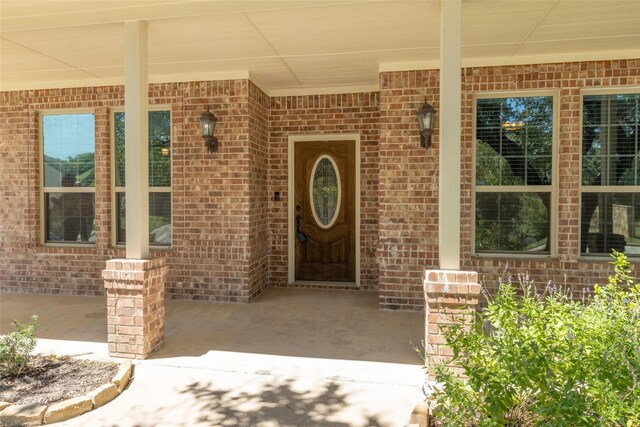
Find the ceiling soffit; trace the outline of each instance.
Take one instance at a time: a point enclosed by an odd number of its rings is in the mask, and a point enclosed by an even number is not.
[[[149,80],[153,82],[231,78],[250,76],[268,93],[299,93],[342,92],[378,87],[379,71],[439,67],[440,0],[288,1],[200,1],[196,0],[84,1],[62,0],[47,2],[36,0],[1,0],[0,7],[0,90],[116,84],[123,83],[124,67],[123,23],[128,20],[147,20],[149,24]],[[462,22],[463,66],[512,64],[640,57],[640,1],[523,0],[519,1],[464,0]]]

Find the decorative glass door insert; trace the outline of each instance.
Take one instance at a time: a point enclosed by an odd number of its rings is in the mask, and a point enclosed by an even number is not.
[[[319,157],[316,161],[312,171],[309,187],[312,212],[315,220],[320,227],[326,229],[331,227],[337,218],[340,209],[341,199],[341,194],[340,175],[334,159],[330,156],[325,154]]]

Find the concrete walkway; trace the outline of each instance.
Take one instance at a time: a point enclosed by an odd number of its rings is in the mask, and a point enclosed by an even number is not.
[[[136,362],[133,382],[121,396],[106,406],[65,423],[70,426],[400,426],[407,424],[412,409],[422,398],[420,387],[424,378],[419,359],[409,343],[419,343],[423,335],[423,316],[418,313],[383,312],[377,309],[377,294],[364,292],[291,289],[270,289],[251,304],[224,304],[178,301],[167,301],[166,345],[148,360]],[[102,297],[71,297],[4,293],[0,295],[0,334],[10,331],[10,319],[17,318],[26,321],[32,312],[40,316],[40,341],[37,351],[44,353],[66,354],[95,359],[107,359],[106,334],[106,302]]]

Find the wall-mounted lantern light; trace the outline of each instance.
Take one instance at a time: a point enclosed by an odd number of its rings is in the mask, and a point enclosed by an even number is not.
[[[201,116],[200,120],[202,131],[202,137],[204,140],[209,152],[212,153],[217,151],[218,145],[218,141],[214,134],[215,127],[217,122],[215,115],[210,111],[208,106],[206,111]]]
[[[431,137],[433,133],[434,122],[436,110],[432,106],[426,102],[426,97],[425,102],[416,113],[420,128],[421,140],[421,146],[426,149],[430,148],[431,142]]]

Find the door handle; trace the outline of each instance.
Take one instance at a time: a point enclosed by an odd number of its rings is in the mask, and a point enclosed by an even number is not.
[[[300,230],[301,216],[302,215],[297,215],[296,218],[296,236],[300,242],[300,243],[304,243],[307,239],[305,234]]]

